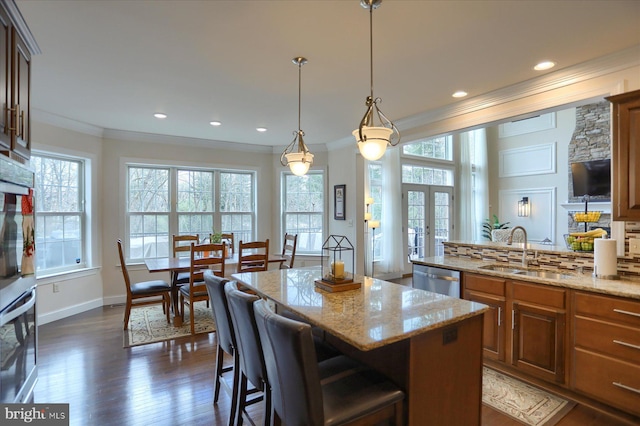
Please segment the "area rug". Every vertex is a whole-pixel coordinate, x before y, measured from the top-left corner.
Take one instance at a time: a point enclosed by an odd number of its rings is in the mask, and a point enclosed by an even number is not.
[[[487,405],[515,419],[524,424],[534,426],[553,426],[573,408],[576,404],[557,396],[486,367],[484,367],[482,401]]]
[[[140,345],[179,338],[185,336],[190,336],[190,324],[189,307],[185,306],[184,324],[180,327],[176,327],[166,322],[166,316],[162,311],[162,305],[152,305],[132,309],[130,317],[128,330],[124,330],[124,341],[123,345],[125,348]],[[215,331],[215,323],[212,316],[211,308],[206,306],[206,301],[195,302],[195,330],[196,334],[203,333],[209,333]]]

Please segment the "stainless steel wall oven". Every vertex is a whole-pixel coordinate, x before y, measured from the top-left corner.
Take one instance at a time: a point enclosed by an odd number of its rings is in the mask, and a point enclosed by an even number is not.
[[[35,257],[33,219],[33,192],[34,175],[32,171],[17,162],[0,157],[0,402],[5,403],[31,402],[33,395],[33,391],[37,378],[37,334],[36,301],[36,280],[34,272]]]

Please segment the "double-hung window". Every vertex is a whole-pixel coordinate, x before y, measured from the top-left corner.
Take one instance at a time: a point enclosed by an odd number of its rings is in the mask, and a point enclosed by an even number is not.
[[[134,260],[149,258],[170,256],[172,252],[172,235],[191,235],[198,234],[201,242],[207,240],[212,232],[234,233],[235,240],[253,240],[255,231],[255,174],[251,172],[164,166],[129,165],[127,186],[127,230],[129,241],[128,258]]]
[[[61,272],[87,267],[85,242],[86,216],[84,208],[85,204],[84,178],[85,168],[85,160],[41,154],[31,155],[31,165],[35,172],[35,188],[34,192],[36,243],[36,270],[39,275]]]
[[[282,195],[283,205],[283,228],[286,233],[298,235],[296,253],[321,254],[323,241],[324,221],[324,174],[320,171],[310,172],[303,176],[297,176],[287,172],[283,173],[283,182]]]

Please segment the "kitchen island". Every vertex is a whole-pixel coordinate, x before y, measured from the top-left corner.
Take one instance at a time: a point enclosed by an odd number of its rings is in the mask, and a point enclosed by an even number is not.
[[[359,289],[335,293],[330,293],[316,288],[313,282],[321,277],[321,269],[316,267],[253,273],[232,274],[233,278],[279,306],[290,310],[326,332],[327,340],[349,355],[362,361],[386,375],[406,392],[405,417],[408,425],[480,425],[482,385],[482,352],[483,314],[488,308],[483,304],[457,299],[380,280],[356,275],[354,280],[363,284]]]

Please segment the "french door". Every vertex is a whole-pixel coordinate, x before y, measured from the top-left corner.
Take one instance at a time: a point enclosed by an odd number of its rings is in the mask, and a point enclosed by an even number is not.
[[[442,256],[444,252],[443,242],[450,240],[453,230],[453,187],[410,184],[402,184],[403,212],[403,237],[406,250],[405,256],[407,260],[405,266],[405,273],[411,273],[411,260],[435,256]]]

